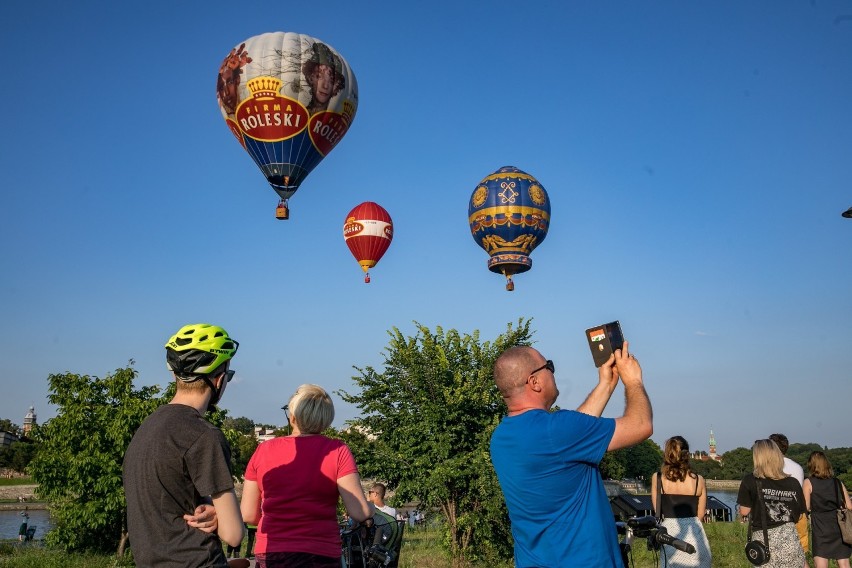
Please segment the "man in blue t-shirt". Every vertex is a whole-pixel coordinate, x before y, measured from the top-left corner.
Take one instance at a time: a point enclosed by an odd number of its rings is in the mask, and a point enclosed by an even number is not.
[[[515,546],[516,568],[593,566],[618,568],[622,565],[614,519],[598,469],[605,452],[634,445],[650,437],[653,431],[651,405],[643,385],[641,368],[625,340],[623,350],[617,350],[599,370],[599,383],[576,411],[563,410],[550,412],[559,394],[555,381],[553,363],[531,347],[512,347],[499,356],[494,367],[494,380],[507,405],[508,412],[491,437],[491,457],[507,504]],[[623,416],[615,419],[600,417],[618,383],[619,375],[624,386],[626,405]]]

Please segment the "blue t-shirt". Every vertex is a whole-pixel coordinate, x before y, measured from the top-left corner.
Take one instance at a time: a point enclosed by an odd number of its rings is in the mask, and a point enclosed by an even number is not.
[[[546,567],[609,566],[616,568],[622,566],[614,518],[598,468],[614,433],[615,419],[599,418],[574,411],[562,410],[555,412],[531,410],[518,415],[504,418],[491,437],[491,458],[502,489],[509,513],[514,542],[516,568]]]

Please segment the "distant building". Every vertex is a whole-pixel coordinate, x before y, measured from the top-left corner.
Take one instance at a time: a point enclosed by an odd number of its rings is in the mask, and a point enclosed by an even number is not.
[[[717,454],[716,440],[712,429],[710,430],[709,447],[709,452],[699,451],[694,452],[691,457],[696,460],[703,461],[707,461],[712,460],[721,463],[722,461],[722,456]]]
[[[29,410],[24,418],[22,429],[24,437],[29,436],[32,429],[37,423],[37,417],[33,406],[29,406]]]
[[[268,440],[275,438],[274,429],[260,426],[254,426],[254,432],[255,438],[261,443]]]
[[[15,434],[11,432],[4,431],[0,431],[0,440],[2,447],[6,447],[10,446],[14,442],[19,441],[19,437]]]

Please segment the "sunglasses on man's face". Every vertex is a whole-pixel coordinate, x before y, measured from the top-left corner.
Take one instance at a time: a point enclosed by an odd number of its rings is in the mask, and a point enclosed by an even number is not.
[[[226,382],[230,382],[233,377],[235,373],[235,371],[233,370],[229,370],[224,373],[225,374]]]
[[[553,361],[548,359],[545,364],[538,368],[532,371],[528,376],[531,376],[542,370],[546,369],[550,371],[551,373],[555,373],[555,367]]]

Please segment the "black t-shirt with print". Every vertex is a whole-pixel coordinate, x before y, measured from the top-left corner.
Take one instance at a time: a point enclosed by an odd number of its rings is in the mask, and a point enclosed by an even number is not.
[[[766,512],[767,528],[773,528],[789,522],[795,523],[805,511],[804,497],[801,486],[795,478],[788,477],[780,480],[775,480],[764,478],[759,479],[763,495],[763,500]],[[758,507],[756,479],[753,474],[747,474],[741,482],[737,499],[738,504],[752,509],[750,514],[754,529],[763,529],[763,517]]]

